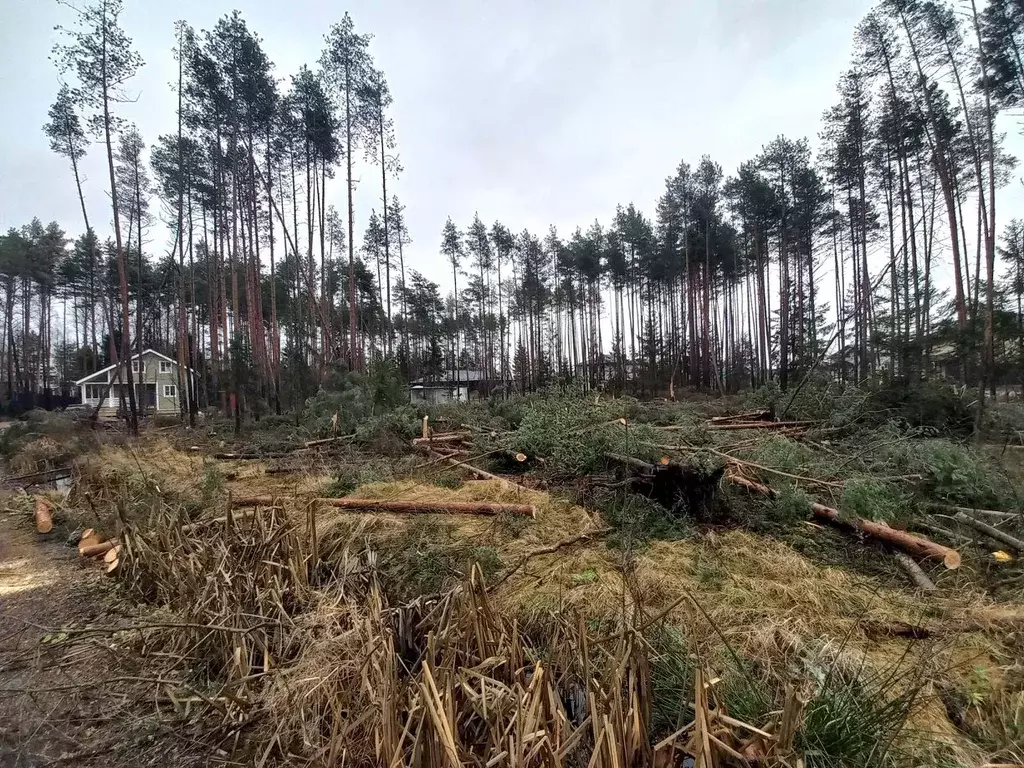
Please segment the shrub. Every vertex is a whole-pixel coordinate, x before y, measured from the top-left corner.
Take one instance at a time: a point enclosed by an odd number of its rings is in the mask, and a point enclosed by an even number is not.
[[[912,511],[912,499],[890,484],[869,478],[853,478],[845,483],[840,507],[844,514],[873,520],[889,522],[907,517]]]
[[[903,439],[882,447],[881,457],[890,469],[902,473],[923,474],[922,490],[931,497],[945,500],[953,504],[992,508],[1015,506],[1016,496],[1013,485],[1006,477],[998,463],[967,446],[941,439]]]

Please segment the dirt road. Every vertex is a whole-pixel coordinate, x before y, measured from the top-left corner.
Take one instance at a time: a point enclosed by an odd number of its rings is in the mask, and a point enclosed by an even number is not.
[[[182,766],[207,764],[212,749],[193,740],[177,715],[156,716],[153,686],[123,680],[127,677],[146,678],[147,662],[122,635],[74,631],[89,627],[123,626],[132,621],[97,564],[81,561],[75,548],[66,546],[67,532],[59,528],[45,538],[36,534],[25,511],[14,509],[16,498],[0,498],[0,768],[23,768],[45,766]]]

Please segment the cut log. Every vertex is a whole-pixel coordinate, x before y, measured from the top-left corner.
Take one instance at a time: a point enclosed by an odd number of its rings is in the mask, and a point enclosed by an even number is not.
[[[915,584],[924,592],[929,593],[933,593],[937,591],[937,587],[919,565],[911,558],[906,554],[902,552],[897,552],[894,557],[898,563],[904,570]]]
[[[80,555],[83,554],[83,549],[102,543],[104,540],[101,535],[89,529],[91,535],[85,536],[83,535],[78,544],[78,548]]]
[[[121,548],[121,544],[117,544],[104,554],[103,558],[105,562],[109,564],[118,560],[120,556]]]
[[[923,559],[939,560],[949,569],[956,569],[962,564],[959,552],[931,541],[903,531],[896,530],[885,524],[860,518],[845,519],[838,510],[816,502],[811,505],[812,513],[818,518],[842,526],[851,526],[867,535],[889,544],[907,553]],[[776,494],[771,488],[736,474],[731,473],[726,475],[729,480],[768,497],[775,498]]]
[[[321,505],[366,512],[492,515],[509,514],[519,516],[536,517],[536,509],[533,505],[481,502],[413,501],[382,499],[336,498],[318,498],[310,501]],[[234,497],[231,502],[232,507],[259,507],[271,505],[277,499],[268,496]]]
[[[121,561],[117,558],[114,559],[106,563],[106,575],[110,577],[116,577],[119,573]]]
[[[429,415],[425,415],[422,417],[421,432],[421,439],[428,439],[430,430],[429,423]]]
[[[37,532],[44,534],[50,533],[53,528],[52,511],[49,504],[43,498],[36,496],[34,502],[34,515]]]
[[[655,466],[652,464],[637,458],[615,453],[607,452],[603,454],[605,458],[615,462],[620,463],[638,470],[648,473],[654,473]]]
[[[115,547],[118,543],[116,539],[112,539],[96,544],[79,548],[80,555],[86,557],[94,557],[104,555],[109,551]]]
[[[958,522],[973,528],[981,533],[1014,549],[1019,552],[1024,552],[1024,542],[1017,538],[999,529],[961,512],[958,512],[952,517]]]

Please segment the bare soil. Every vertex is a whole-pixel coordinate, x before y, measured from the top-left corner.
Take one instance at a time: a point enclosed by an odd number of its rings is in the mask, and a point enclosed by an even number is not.
[[[132,622],[96,563],[81,561],[74,547],[67,546],[68,532],[59,527],[44,538],[34,532],[29,515],[5,506],[0,512],[0,768],[23,768],[45,766],[185,766],[209,764],[213,746],[196,741],[194,732],[203,725],[185,721],[169,706],[165,717],[154,711],[155,686],[146,682],[148,662],[123,635],[82,629],[122,626]]]

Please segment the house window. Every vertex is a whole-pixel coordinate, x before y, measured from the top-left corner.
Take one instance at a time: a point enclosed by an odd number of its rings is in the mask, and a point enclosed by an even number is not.
[[[171,363],[167,361],[160,361],[159,366],[159,372],[163,374],[164,373],[171,373]]]
[[[103,386],[96,384],[87,384],[85,395],[87,400],[99,400],[103,395]]]
[[[140,370],[141,361],[137,360],[133,360],[131,365],[132,373],[138,373]]]
[[[176,389],[176,385],[172,384],[164,384],[163,387],[163,396],[169,398],[175,398],[177,394]]]

